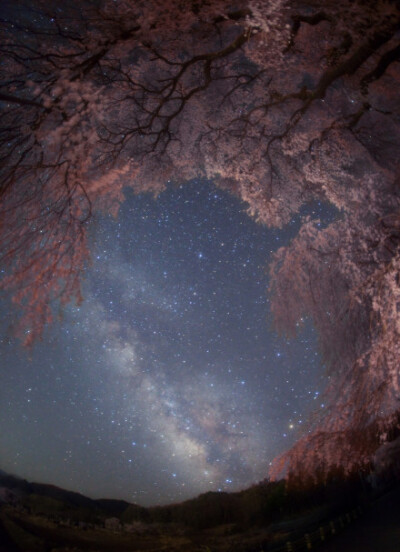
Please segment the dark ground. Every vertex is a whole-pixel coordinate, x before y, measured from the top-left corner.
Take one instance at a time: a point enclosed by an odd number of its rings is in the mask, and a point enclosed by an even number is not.
[[[400,552],[400,490],[398,489],[385,495],[376,501],[359,519],[355,521],[340,534],[325,544],[318,547],[318,552]]]
[[[19,552],[19,548],[16,547],[16,546],[11,540],[3,526],[1,519],[0,522],[0,552]]]

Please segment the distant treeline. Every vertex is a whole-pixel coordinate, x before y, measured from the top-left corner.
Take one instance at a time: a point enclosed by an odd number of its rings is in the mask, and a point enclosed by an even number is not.
[[[364,479],[355,474],[349,478],[333,477],[328,481],[320,484],[313,482],[305,484],[294,481],[283,480],[276,482],[265,480],[243,491],[234,493],[214,492],[209,492],[189,501],[174,505],[150,508],[145,511],[143,521],[169,523],[182,523],[193,528],[202,529],[218,525],[232,523],[238,524],[244,528],[254,525],[265,525],[296,514],[300,515],[318,507],[329,504],[334,508],[351,508],[358,502],[367,489]],[[134,511],[130,512],[129,508],[123,513],[123,520],[130,521],[134,519]]]
[[[265,480],[243,491],[231,493],[219,492],[208,492],[196,498],[177,504],[146,508],[120,500],[94,500],[74,492],[67,491],[51,485],[32,483],[0,472],[0,487],[6,487],[14,493],[20,505],[29,511],[55,518],[94,523],[103,523],[108,517],[116,517],[123,523],[141,522],[146,524],[161,523],[179,523],[198,530],[224,524],[236,524],[240,529],[255,525],[266,525],[296,516],[305,515],[319,507],[329,507],[330,512],[349,510],[370,498],[376,487],[400,482],[397,470],[379,474],[379,480],[366,471],[356,471],[346,476],[341,469],[332,470],[328,479],[317,474],[311,479],[292,477],[276,482]]]

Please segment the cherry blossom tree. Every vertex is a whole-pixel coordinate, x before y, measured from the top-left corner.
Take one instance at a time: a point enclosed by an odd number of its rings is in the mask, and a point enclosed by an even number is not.
[[[304,317],[310,317],[317,328],[322,355],[331,377],[325,412],[311,423],[310,431],[276,466],[289,464],[289,469],[308,459],[308,470],[342,464],[350,468],[368,461],[389,428],[398,423],[400,330],[399,243],[400,234],[399,167],[400,7],[392,0],[328,0],[322,4],[313,0],[224,0],[181,2],[154,0],[98,0],[53,2],[5,0],[1,6],[0,125],[0,223],[2,288],[11,291],[22,312],[19,329],[27,345],[39,336],[59,305],[80,297],[80,281],[89,256],[87,236],[92,214],[102,210],[117,214],[125,186],[159,195],[169,180],[184,182],[196,176],[206,177],[239,196],[259,223],[277,227],[285,226],[307,201],[318,200],[332,203],[341,213],[337,221],[322,230],[316,221],[306,221],[290,247],[278,251],[271,267],[272,308],[278,329],[294,334]]]

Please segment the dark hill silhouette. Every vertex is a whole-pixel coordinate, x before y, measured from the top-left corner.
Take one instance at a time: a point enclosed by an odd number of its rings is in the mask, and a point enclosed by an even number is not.
[[[92,510],[101,514],[119,517],[128,507],[135,508],[136,505],[128,503],[127,501],[114,499],[93,499],[76,492],[67,490],[54,485],[31,482],[13,475],[8,474],[0,469],[0,487],[6,487],[22,499],[34,495],[37,497],[43,497],[53,499],[58,502],[63,504],[64,509],[81,509]],[[143,508],[137,506],[138,510]]]
[[[356,474],[352,477],[345,478],[340,474],[335,474],[330,482],[318,484],[303,484],[298,481],[291,485],[282,480],[278,482],[263,481],[245,490],[231,493],[219,492],[209,492],[181,503],[147,508],[121,500],[111,499],[93,499],[76,492],[66,490],[50,484],[32,483],[20,478],[1,472],[0,477],[0,487],[6,487],[16,495],[25,506],[33,511],[47,515],[51,514],[89,521],[103,520],[107,517],[118,517],[124,524],[139,521],[149,523],[179,523],[197,530],[201,530],[223,524],[238,524],[242,527],[275,523],[289,517],[300,516],[314,509],[323,508],[325,512],[353,508],[366,491],[366,483]]]
[[[356,473],[346,477],[339,471],[332,475],[331,480],[318,483],[294,479],[287,481],[271,482],[266,480],[243,491],[231,493],[208,492],[183,503],[145,508],[122,500],[108,499],[94,499],[48,484],[32,483],[0,470],[0,488],[8,490],[0,495],[0,539],[6,548],[0,546],[0,552],[26,550],[35,541],[35,550],[42,552],[67,546],[78,551],[93,549],[100,551],[150,549],[157,552],[165,549],[164,538],[175,540],[177,548],[170,548],[181,552],[196,552],[208,547],[217,552],[232,550],[243,552],[283,550],[288,540],[303,542],[305,533],[309,533],[318,540],[321,526],[328,535],[330,523],[334,520],[337,528],[339,519],[349,516],[348,512],[361,511],[366,515],[380,504],[381,523],[376,532],[385,531],[386,522],[400,504],[397,499],[388,506],[377,501],[379,495],[399,485],[392,471],[381,475],[380,482],[374,475],[374,487],[369,484],[370,479]],[[107,518],[116,518],[111,524],[106,522]],[[390,534],[385,541],[392,542]],[[389,530],[395,527],[392,520]],[[353,538],[349,532],[349,542]]]

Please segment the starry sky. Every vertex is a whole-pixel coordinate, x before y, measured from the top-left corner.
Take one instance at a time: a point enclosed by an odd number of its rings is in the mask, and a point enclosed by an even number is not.
[[[60,320],[46,330],[43,340],[27,351],[11,336],[10,327],[14,313],[6,297],[2,299],[0,325],[0,468],[33,481],[50,483],[94,497],[120,498],[146,506],[182,501],[207,491],[242,489],[267,477],[270,461],[293,443],[303,430],[310,411],[324,407],[321,395],[327,380],[318,354],[317,339],[311,323],[306,321],[298,338],[289,340],[274,333],[267,299],[268,263],[272,253],[295,237],[303,214],[318,218],[324,226],[337,215],[330,207],[316,203],[306,207],[284,230],[272,230],[255,223],[247,214],[244,203],[207,182],[197,180],[182,186],[171,186],[156,200],[150,195],[133,196],[128,190],[117,219],[99,215],[91,223],[92,264],[87,270],[83,284],[84,303],[79,307],[67,305]]]

